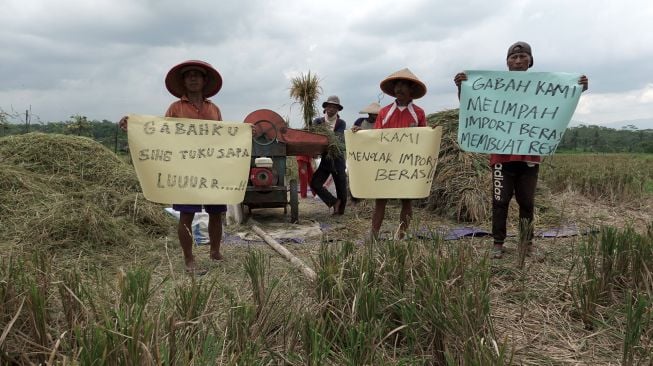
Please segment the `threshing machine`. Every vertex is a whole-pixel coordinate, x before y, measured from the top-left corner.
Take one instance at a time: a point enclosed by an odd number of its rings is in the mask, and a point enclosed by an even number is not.
[[[259,109],[247,115],[244,122],[254,125],[253,135],[250,174],[243,205],[247,207],[251,215],[251,209],[262,208],[284,208],[284,214],[288,212],[286,207],[290,206],[290,221],[294,223],[298,222],[298,195],[296,178],[285,183],[286,157],[301,155],[314,156],[322,154],[327,148],[329,140],[326,136],[305,131],[288,128],[283,118],[274,111],[266,109]]]

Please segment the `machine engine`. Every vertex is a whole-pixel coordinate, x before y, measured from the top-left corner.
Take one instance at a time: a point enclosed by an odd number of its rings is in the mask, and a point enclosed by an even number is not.
[[[276,185],[278,182],[278,177],[276,173],[271,168],[263,167],[255,167],[250,169],[250,180],[253,186],[258,187],[267,187]]]

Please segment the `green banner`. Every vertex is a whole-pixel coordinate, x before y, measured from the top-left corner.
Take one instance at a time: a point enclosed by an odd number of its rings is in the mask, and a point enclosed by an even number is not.
[[[458,142],[462,149],[469,152],[524,155],[553,155],[574,112],[582,92],[582,85],[577,84],[581,74],[537,72],[480,71],[465,71],[468,79],[461,84],[459,119]]]

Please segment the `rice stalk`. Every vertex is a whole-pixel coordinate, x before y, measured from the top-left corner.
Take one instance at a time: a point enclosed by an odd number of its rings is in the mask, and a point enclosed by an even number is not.
[[[635,357],[639,354],[642,358],[640,362],[647,358],[653,362],[653,356],[650,355],[653,348],[648,347],[648,351],[640,347],[641,339],[643,333],[650,323],[653,312],[653,302],[649,296],[645,294],[638,294],[630,292],[626,297],[626,303],[625,307],[626,313],[626,320],[622,350],[622,365],[629,366],[635,364]]]
[[[429,126],[443,126],[443,131],[438,164],[431,189],[431,194],[424,202],[426,207],[441,215],[463,222],[483,222],[489,217],[490,209],[490,203],[489,194],[491,179],[487,155],[467,152],[463,151],[457,141],[458,127],[458,110],[448,110],[432,114],[427,117]]]
[[[318,99],[321,93],[320,81],[317,75],[312,73],[310,71],[306,74],[303,73],[291,79],[290,96],[297,103],[299,103],[304,123],[304,128],[309,128],[318,111],[316,105]]]

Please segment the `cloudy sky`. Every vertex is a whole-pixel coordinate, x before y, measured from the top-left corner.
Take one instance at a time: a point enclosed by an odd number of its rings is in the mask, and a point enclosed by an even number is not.
[[[428,87],[427,95],[416,102],[429,113],[457,107],[456,90],[452,80],[456,72],[468,69],[505,70],[506,48],[519,39],[532,44],[535,63],[531,71],[556,71],[586,73],[591,87],[582,97],[573,120],[594,124],[653,117],[653,1],[474,0],[470,1],[421,0],[339,0],[321,1],[279,0],[273,1],[251,0],[0,0],[0,109],[8,113],[30,110],[41,122],[65,120],[77,113],[92,119],[117,121],[122,115],[130,113],[162,115],[173,98],[164,87],[163,79],[170,67],[186,59],[203,59],[214,65],[224,78],[223,90],[212,100],[221,107],[225,120],[241,120],[254,109],[269,108],[290,119],[293,126],[301,125],[298,108],[287,95],[291,77],[310,71],[320,77],[324,96],[338,94],[345,108],[340,115],[351,124],[362,107],[381,98],[379,82],[390,73],[408,66]],[[380,102],[387,105],[391,98],[384,96]]]

